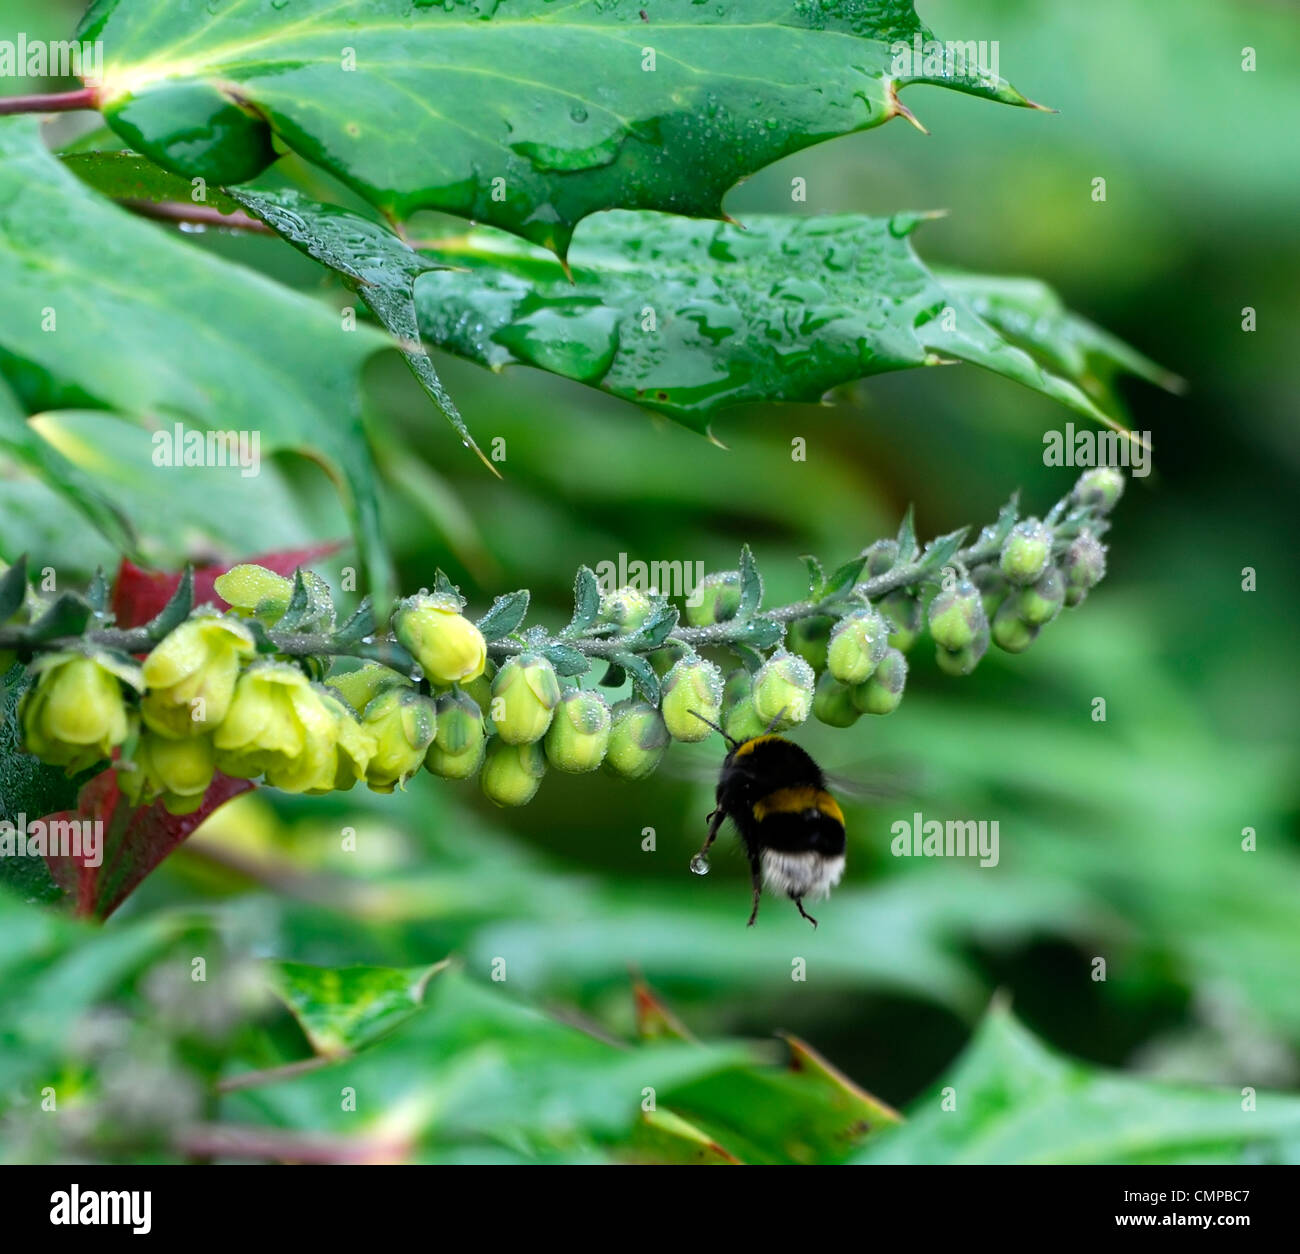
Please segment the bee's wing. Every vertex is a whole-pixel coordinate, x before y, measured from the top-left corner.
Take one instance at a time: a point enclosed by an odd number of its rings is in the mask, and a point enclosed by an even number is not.
[[[836,796],[856,801],[880,803],[899,800],[920,795],[922,788],[922,773],[915,765],[898,760],[890,761],[877,756],[859,763],[846,765],[835,770],[824,772],[829,787]],[[716,783],[722,760],[716,753],[683,752],[683,746],[676,746],[674,753],[667,755],[660,769],[674,777],[704,783]]]

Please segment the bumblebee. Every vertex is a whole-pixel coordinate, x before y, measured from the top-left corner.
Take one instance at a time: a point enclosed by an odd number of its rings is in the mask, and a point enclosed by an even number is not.
[[[708,817],[709,826],[705,842],[690,864],[695,873],[708,873],[707,854],[725,819],[731,819],[743,842],[751,870],[753,903],[748,925],[756,923],[763,885],[793,900],[801,916],[817,927],[817,920],[805,911],[803,901],[825,898],[841,880],[845,866],[845,830],[843,813],[827,788],[824,773],[806,751],[777,734],[766,734],[742,741],[732,739],[711,723],[728,741],[730,748],[722,766],[716,792],[716,808]]]

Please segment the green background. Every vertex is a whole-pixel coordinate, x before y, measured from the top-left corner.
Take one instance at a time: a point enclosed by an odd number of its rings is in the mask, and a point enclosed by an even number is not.
[[[1155,473],[1130,485],[1116,513],[1107,581],[1020,657],[993,651],[969,679],[942,676],[920,644],[901,709],[842,732],[811,724],[797,736],[832,771],[869,782],[888,774],[897,793],[882,801],[847,800],[849,872],[812,933],[784,902],[769,899],[749,931],[747,870],[728,836],[707,880],[686,870],[703,832],[720,746],[676,746],[655,778],[640,784],[551,775],[526,810],[494,811],[471,786],[418,777],[404,796],[287,800],[267,791],[218,813],[204,839],[263,868],[260,885],[190,849],[171,858],[119,913],[123,924],[170,906],[211,903],[238,919],[247,951],[316,964],[415,967],[456,953],[474,981],[505,957],[508,993],[623,1031],[630,1021],[629,971],[643,974],[699,1036],[798,1034],[887,1103],[907,1104],[947,1069],[999,988],[1028,1027],[1062,1052],[1116,1069],[1199,1082],[1295,1089],[1300,1078],[1300,964],[1294,524],[1297,252],[1293,133],[1298,25],[1280,4],[1190,0],[1168,16],[1119,0],[1081,5],[955,0],[921,5],[921,16],[947,38],[998,39],[1002,74],[1059,114],[1009,109],[918,86],[905,95],[931,136],[899,123],[796,154],[730,193],[731,215],[949,209],[915,238],[926,261],[1047,279],[1069,304],[1188,380],[1181,398],[1138,384],[1125,389],[1133,426],[1151,433]],[[576,566],[610,560],[680,560],[730,568],[743,541],[753,546],[773,603],[800,595],[805,551],[837,564],[895,526],[910,501],[923,537],[990,520],[1013,488],[1037,511],[1067,490],[1075,473],[1042,465],[1042,436],[1073,417],[1047,400],[967,366],[908,372],[842,390],[824,406],[736,408],[714,423],[725,450],[626,404],[524,369],[498,376],[440,357],[437,366],[480,445],[506,440],[500,483],[464,450],[391,352],[369,368],[368,399],[383,437],[384,519],[405,590],[423,586],[442,565],[481,612],[498,592],[530,587],[536,615],[561,625]],[[324,476],[287,460],[257,480],[214,474],[210,490],[157,477],[133,516],[160,561],[211,550],[231,555],[347,534]],[[117,563],[108,545],[16,468],[0,466],[0,556],[30,550],[67,577]],[[889,827],[919,809],[926,817],[998,819],[1002,858],[996,869],[890,856]],[[343,304],[345,295],[282,242],[206,234],[193,241]],[[99,415],[68,423],[85,438],[88,469],[128,465],[146,437]],[[32,37],[69,30],[77,5],[5,5]],[[360,853],[338,852],[343,828],[358,830]],[[806,179],[807,203],[790,203],[792,178]],[[1257,49],[1258,72],[1241,71],[1244,46]],[[791,981],[793,956],[807,959],[807,981]],[[792,438],[807,440],[807,462],[791,460]],[[1257,852],[1240,849],[1245,827],[1257,832]]]

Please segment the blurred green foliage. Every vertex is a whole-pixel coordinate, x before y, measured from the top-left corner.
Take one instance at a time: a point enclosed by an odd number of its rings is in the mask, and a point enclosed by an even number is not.
[[[699,767],[639,784],[552,775],[526,810],[496,812],[471,788],[420,777],[406,795],[289,800],[267,792],[233,803],[155,873],[98,938],[26,907],[6,906],[3,1088],[29,1087],[56,1064],[74,1093],[91,1072],[68,1044],[86,1006],[132,1006],[134,972],[190,927],[215,928],[232,967],[256,957],[329,967],[421,968],[454,954],[458,968],[431,977],[428,1003],[356,1059],[382,1110],[366,1135],[418,1139],[422,1158],[589,1161],[642,1141],[648,1154],[727,1152],[764,1161],[843,1157],[825,1141],[808,1153],[758,1124],[724,1127],[734,1068],[753,1086],[788,1073],[734,1041],[791,1031],[891,1106],[921,1103],[906,1129],[867,1141],[863,1159],[1293,1159],[1300,1153],[1295,1099],[1260,1099],[1258,1122],[1243,1130],[1236,1091],[1300,1083],[1300,800],[1294,672],[1298,577],[1283,514],[1300,460],[1293,333],[1300,255],[1286,241],[1300,205],[1289,149],[1300,25],[1282,4],[1189,0],[1174,24],[1124,0],[1044,7],[1015,0],[949,0],[921,5],[923,17],[948,36],[999,39],[1002,71],[1059,115],[984,108],[919,86],[906,95],[931,137],[899,124],[801,153],[760,173],[728,197],[729,213],[952,211],[927,229],[929,257],[958,267],[1044,278],[1069,304],[1189,381],[1183,398],[1125,384],[1133,425],[1151,432],[1156,473],[1132,482],[1116,513],[1108,577],[1078,616],[1065,616],[1024,656],[991,653],[971,678],[954,680],[918,656],[900,710],[842,733],[810,725],[798,739],[838,773],[896,775],[903,795],[847,805],[850,869],[815,931],[771,899],[750,931],[744,859],[719,857],[707,881],[689,875],[721,749],[679,746],[669,758]],[[909,501],[925,536],[988,518],[1014,486],[1045,507],[1073,477],[1042,465],[1042,436],[1069,416],[1049,401],[963,366],[883,377],[841,391],[831,405],[741,408],[714,424],[725,450],[617,400],[523,369],[496,376],[445,358],[437,368],[481,444],[505,440],[502,483],[459,446],[393,353],[366,380],[384,480],[384,523],[407,591],[446,567],[480,609],[505,589],[530,587],[536,613],[562,624],[576,566],[629,557],[731,566],[742,541],[757,552],[773,600],[800,594],[804,551],[836,563],[894,527]],[[323,475],[286,462],[268,475],[203,488],[159,474],[132,517],[157,560],[344,536],[347,526]],[[200,1059],[184,1030],[139,1029],[187,1116],[298,1131],[338,1131],[338,1066],[208,1101],[192,1079],[284,1065],[311,1053],[293,1020],[258,1003],[264,1017]],[[0,557],[39,553],[71,581],[114,555],[60,500],[7,461],[0,470]],[[1001,1014],[986,1023],[956,1082],[1038,1110],[1024,1126],[961,1129],[933,1115],[934,1093],[999,988],[1030,1032],[1087,1065],[1078,1080]],[[999,820],[1002,856],[996,869],[890,856],[890,824],[915,812]],[[633,1040],[632,971],[655,987],[708,1049],[679,1041],[637,1047],[635,1064],[581,1030]],[[192,241],[334,300],[339,291],[282,242],[207,234]],[[636,1097],[644,1083],[675,1096],[677,1117],[638,1127]],[[1137,1077],[1229,1086],[1226,1097],[1170,1097]],[[43,1124],[21,1112],[24,1152],[40,1154]],[[46,28],[63,5],[31,6],[29,34]],[[111,1073],[114,1100],[131,1107],[131,1076]],[[808,203],[790,204],[791,177],[807,179]],[[101,418],[73,416],[68,427],[84,438]],[[1244,46],[1258,49],[1259,70],[1241,71]],[[1258,331],[1242,332],[1242,307],[1258,310]],[[808,461],[791,461],[793,437],[807,439]],[[180,1014],[159,994],[149,1014]],[[92,456],[117,457],[117,435]]]

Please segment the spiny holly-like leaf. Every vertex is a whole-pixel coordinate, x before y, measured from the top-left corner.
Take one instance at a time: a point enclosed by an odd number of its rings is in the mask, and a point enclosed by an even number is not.
[[[382,1037],[417,1011],[423,1003],[425,990],[430,979],[447,964],[441,963],[418,968],[356,967],[336,969],[291,962],[278,962],[271,965],[272,986],[294,1015],[318,1055],[335,1058],[348,1055]]]
[[[654,208],[698,216],[719,216],[725,190],[760,167],[820,140],[876,126],[904,112],[896,92],[909,82],[931,82],[1019,106],[1029,103],[1003,80],[979,71],[952,78],[896,63],[897,47],[928,36],[909,0],[869,3],[858,0],[718,0],[476,0],[414,5],[408,0],[291,0],[276,4],[99,0],[82,23],[78,38],[103,40],[104,68],[97,95],[106,120],[133,147],[184,176],[225,184],[247,181],[273,160],[271,136],[330,171],[393,218],[431,207],[494,224],[563,253],[577,221],[607,207]]]
[[[1112,422],[1071,377],[1051,372],[980,316],[959,291],[951,290],[920,261],[909,238],[921,215],[750,218],[743,228],[655,214],[619,212],[584,223],[568,256],[574,282],[547,254],[487,228],[431,244],[431,255],[468,268],[469,274],[445,271],[424,275],[416,292],[424,340],[495,369],[522,362],[652,407],[697,430],[707,430],[712,414],[724,405],[760,400],[815,401],[836,385],[888,371],[955,361],[979,365],[1055,399],[1095,420]]]
[[[301,450],[322,463],[341,487],[367,572],[382,587],[391,579],[380,535],[373,472],[361,423],[359,371],[365,359],[391,343],[380,331],[362,326],[347,334],[328,308],[250,271],[223,261],[108,203],[67,172],[44,148],[32,118],[0,119],[0,290],[4,291],[6,314],[0,326],[0,348],[37,373],[20,379],[4,368],[30,410],[58,407],[58,392],[74,387],[102,407],[165,425],[179,419],[213,430],[257,430],[263,455],[277,449]],[[57,335],[45,330],[49,316],[57,318]]]
[[[937,1090],[915,1104],[906,1123],[865,1147],[857,1161],[868,1163],[1142,1163],[1199,1161],[1236,1162],[1283,1160],[1300,1135],[1300,1097],[1260,1093],[1251,1109],[1244,1109],[1241,1090],[1177,1087],[1095,1069],[1052,1054],[1004,1009],[996,1009],[987,1019],[943,1086],[959,1095],[956,1109],[946,1108]]]
[[[417,253],[385,227],[338,208],[309,200],[291,189],[275,192],[233,190],[228,194],[300,250],[343,275],[394,338],[414,376],[464,441],[494,474],[500,474],[479,448],[421,344],[414,297],[415,280],[421,275],[440,266]]]
[[[1012,342],[1036,358],[1044,368],[1078,383],[1102,408],[1113,415],[1119,409],[1113,386],[1117,375],[1128,373],[1174,393],[1184,389],[1184,381],[1090,321],[1066,309],[1057,294],[1042,281],[1026,278],[999,278],[936,267],[935,274],[948,289],[966,300],[973,309]]]
[[[80,855],[47,853],[46,861],[54,881],[72,897],[74,912],[81,917],[106,919],[148,874],[177,847],[220,805],[255,786],[249,781],[217,774],[196,811],[180,816],[170,814],[160,802],[134,808],[121,794],[115,770],[106,770],[90,779],[79,792],[75,809],[45,816],[46,824],[76,821],[87,831],[89,823],[102,822],[102,843],[94,859],[83,849]]]

